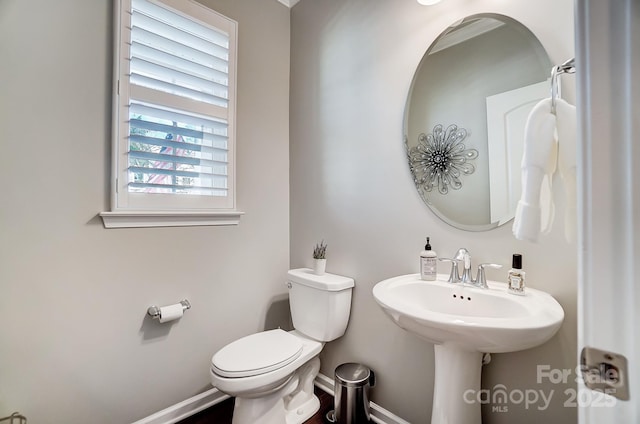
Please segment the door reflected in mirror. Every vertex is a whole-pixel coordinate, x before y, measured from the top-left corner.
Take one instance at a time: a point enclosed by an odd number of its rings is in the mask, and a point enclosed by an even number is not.
[[[406,105],[404,121],[404,139],[410,171],[416,188],[426,205],[439,217],[452,226],[469,231],[484,231],[500,226],[513,218],[521,189],[520,164],[523,150],[524,128],[528,114],[536,103],[549,95],[550,84],[548,80],[552,65],[547,53],[535,35],[522,24],[508,17],[494,14],[482,14],[468,17],[445,30],[428,49],[421,61],[413,78]]]

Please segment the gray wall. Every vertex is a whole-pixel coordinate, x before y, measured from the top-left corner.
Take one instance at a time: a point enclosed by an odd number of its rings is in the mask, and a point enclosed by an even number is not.
[[[496,354],[483,373],[483,386],[488,389],[502,383],[510,390],[538,389],[553,395],[550,407],[540,412],[535,406],[508,404],[508,412],[496,412],[484,407],[484,423],[576,423],[576,409],[563,406],[570,397],[563,391],[574,388],[573,377],[566,384],[548,385],[536,383],[536,365],[548,365],[552,368],[574,369],[576,361],[576,246],[563,241],[563,195],[558,179],[555,188],[557,217],[552,232],[535,245],[514,240],[510,224],[489,232],[473,233],[450,228],[433,215],[422,202],[411,182],[402,142],[402,123],[407,92],[416,67],[429,45],[445,27],[467,15],[490,12],[508,15],[528,26],[541,41],[555,64],[573,56],[573,2],[569,0],[514,1],[488,0],[449,0],[433,7],[422,7],[413,0],[360,0],[326,1],[303,0],[292,9],[291,132],[291,267],[309,265],[312,245],[323,238],[328,242],[327,271],[354,277],[356,281],[350,323],[345,336],[327,345],[321,356],[323,373],[332,377],[335,366],[348,361],[364,362],[377,371],[379,379],[372,400],[413,423],[429,422],[434,372],[433,346],[396,327],[382,312],[372,297],[371,288],[382,279],[418,271],[418,255],[428,234],[433,248],[442,256],[450,256],[462,245],[471,251],[474,262],[498,262],[509,266],[512,252],[523,253],[529,286],[550,292],[564,307],[566,314],[564,325],[553,339],[539,348],[508,354]],[[507,270],[490,270],[489,278],[505,281]]]
[[[96,214],[109,208],[109,181],[112,42],[112,1],[71,0],[1,0],[0,5],[0,179],[3,183],[0,227],[0,417],[19,409],[32,423],[125,423],[137,420],[210,388],[208,373],[211,355],[227,342],[278,323],[280,310],[270,305],[287,294],[283,283],[289,263],[289,169],[288,132],[290,11],[275,0],[201,0],[239,23],[239,46],[237,158],[238,208],[246,212],[239,227],[205,227],[105,230]],[[194,307],[179,321],[161,326],[145,318],[147,306],[173,303],[187,297]]]

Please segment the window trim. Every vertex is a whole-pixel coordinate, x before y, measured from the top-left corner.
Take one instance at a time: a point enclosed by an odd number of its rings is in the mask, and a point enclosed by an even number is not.
[[[128,211],[106,212],[100,213],[105,228],[135,228],[158,227],[199,226],[238,225],[244,212],[234,211],[223,212],[225,211],[214,212],[180,211]]]
[[[227,118],[229,147],[228,156],[228,188],[232,198],[221,207],[203,206],[198,196],[185,196],[169,208],[157,208],[152,205],[157,198],[150,197],[150,205],[131,207],[128,203],[127,197],[146,196],[139,193],[129,193],[126,175],[122,170],[122,160],[128,163],[128,147],[128,132],[127,144],[123,144],[121,127],[124,113],[128,121],[128,105],[121,104],[123,95],[129,100],[128,83],[121,84],[120,79],[128,59],[128,50],[122,47],[123,27],[123,11],[131,11],[131,0],[115,0],[114,5],[114,56],[113,71],[112,118],[111,211],[99,213],[105,228],[118,228],[172,226],[231,225],[238,225],[242,212],[236,209],[237,194],[236,185],[236,118],[237,72],[237,22],[192,0],[148,0],[168,7],[188,17],[190,16],[205,23],[205,18],[200,18],[203,14],[203,9],[215,22],[214,27],[229,34],[230,41],[229,56],[229,104],[227,110]],[[166,195],[150,194],[147,196],[168,196]]]

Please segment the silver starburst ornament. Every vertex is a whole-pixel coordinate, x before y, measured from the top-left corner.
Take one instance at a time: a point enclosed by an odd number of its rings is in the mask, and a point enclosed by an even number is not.
[[[478,158],[478,151],[474,149],[466,149],[463,142],[467,135],[467,131],[463,128],[459,128],[453,124],[444,129],[442,125],[438,124],[433,129],[432,133],[428,134],[421,133],[418,137],[418,145],[407,150],[409,163],[415,184],[419,191],[431,192],[435,186],[442,195],[448,194],[449,188],[457,190],[462,187],[461,175],[470,175],[475,171],[475,167],[467,161]]]

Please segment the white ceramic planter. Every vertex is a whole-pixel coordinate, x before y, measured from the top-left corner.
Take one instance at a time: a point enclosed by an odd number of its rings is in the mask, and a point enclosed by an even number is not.
[[[314,274],[319,275],[323,275],[325,274],[326,266],[326,259],[315,259],[314,257],[313,262],[313,270]]]

